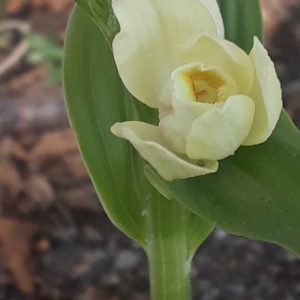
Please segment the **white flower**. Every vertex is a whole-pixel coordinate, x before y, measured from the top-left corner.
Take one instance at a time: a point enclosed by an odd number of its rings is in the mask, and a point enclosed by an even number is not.
[[[164,179],[168,181],[213,173],[218,170],[218,161],[234,154],[241,145],[249,146],[265,142],[273,131],[278,121],[282,107],[282,98],[280,85],[274,66],[262,44],[255,37],[253,48],[249,56],[236,45],[224,39],[224,26],[216,0],[113,0],[112,5],[121,27],[121,31],[116,37],[113,43],[114,57],[122,80],[129,91],[140,101],[153,108],[159,108],[160,125],[155,126],[140,122],[127,122],[115,124],[112,128],[113,134],[130,141],[143,158],[151,164]]]

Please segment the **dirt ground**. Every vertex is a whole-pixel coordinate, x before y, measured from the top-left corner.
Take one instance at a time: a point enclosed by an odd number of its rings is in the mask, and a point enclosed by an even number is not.
[[[67,20],[72,7],[71,0],[7,0],[0,24],[0,300],[130,300],[140,300],[149,299],[149,288],[146,259],[138,245],[128,239],[113,226],[106,216],[97,198],[77,149],[74,135],[69,126],[65,111],[59,74],[61,67],[61,51]],[[229,235],[216,229],[195,256],[193,271],[194,299],[213,300],[300,300],[300,260],[290,253],[276,246]],[[274,61],[283,85],[285,107],[300,129],[300,0],[262,0],[265,24],[266,45]],[[28,41],[22,37],[30,32],[37,39]]]

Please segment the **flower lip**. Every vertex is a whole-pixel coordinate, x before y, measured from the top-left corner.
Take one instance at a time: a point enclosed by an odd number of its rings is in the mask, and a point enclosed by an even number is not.
[[[218,68],[213,66],[207,67],[202,63],[189,63],[174,70],[172,74],[172,79],[174,83],[175,94],[178,100],[185,101],[207,103],[211,104],[223,102],[230,96],[238,93],[238,89],[236,84],[232,77],[229,74]]]

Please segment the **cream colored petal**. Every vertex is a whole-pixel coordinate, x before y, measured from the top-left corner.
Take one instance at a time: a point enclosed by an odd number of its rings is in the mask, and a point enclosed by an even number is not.
[[[129,141],[145,160],[149,162],[152,166],[159,174],[163,178],[168,181],[171,181],[177,179],[182,179],[216,172],[218,168],[218,162],[214,161],[213,162],[209,161],[201,162],[202,165],[183,157],[177,155],[169,150],[158,128],[152,125],[140,122],[126,122],[122,123],[116,123],[110,130],[117,136]]]
[[[113,50],[116,63],[121,77],[128,90],[139,100],[151,107],[158,107],[158,96],[161,89],[170,76],[172,71],[178,66],[179,54],[178,47],[191,36],[200,35],[204,33],[215,35],[217,31],[211,12],[213,5],[209,9],[199,0],[113,0],[112,3],[113,8],[121,27],[121,31],[116,37],[113,43]],[[214,15],[218,14],[214,9]]]
[[[195,120],[209,110],[215,108],[215,105],[206,103],[199,103],[187,101],[185,102],[175,99],[173,101],[173,108],[172,112],[166,115],[160,120],[159,127],[164,137],[171,149],[179,153],[184,154],[186,153],[186,145],[187,143],[186,138]]]
[[[181,65],[193,62],[201,62],[208,66],[215,66],[227,72],[235,81],[239,89],[239,94],[249,94],[253,85],[254,73],[254,68],[251,60],[247,54],[244,51],[234,44],[230,42],[215,36],[206,35],[195,36],[187,40],[180,46],[181,54]]]
[[[252,99],[243,95],[238,95],[228,98],[222,109],[218,108],[206,112],[194,122],[190,131],[187,137],[187,143],[186,154],[192,159],[218,160],[223,159],[233,154],[241,145],[248,135],[252,125],[255,109],[254,103]]]
[[[256,70],[256,76],[252,92],[250,94],[255,103],[256,109],[253,126],[246,140],[243,144],[246,145],[254,145],[262,143],[267,140],[272,133],[279,119],[283,105],[282,100],[282,92],[280,82],[277,76],[274,65],[265,49],[259,40],[255,37],[254,42],[254,46],[250,55]]]
[[[216,0],[201,0],[201,1],[207,8],[210,12],[214,19],[217,30],[218,35],[223,38],[224,38],[225,34],[225,30],[223,21],[222,16],[220,11],[219,6]]]

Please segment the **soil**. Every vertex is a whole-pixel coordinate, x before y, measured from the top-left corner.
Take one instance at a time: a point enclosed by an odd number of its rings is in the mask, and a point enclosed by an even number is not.
[[[122,234],[109,221],[98,200],[77,149],[75,138],[68,122],[64,107],[61,83],[51,84],[47,83],[48,74],[45,64],[30,64],[23,55],[13,66],[0,77],[0,296],[0,300],[130,300],[149,300],[149,284],[146,258],[140,247]],[[210,300],[300,300],[300,260],[289,252],[277,246],[230,235],[220,230],[216,229],[199,250],[194,260],[192,275],[195,299]],[[300,3],[295,0],[263,0],[267,47],[274,61],[283,85],[285,107],[300,129]],[[8,0],[6,7],[6,14],[1,24],[13,19],[30,25],[30,30],[51,38],[58,44],[62,46],[66,24],[72,5],[71,0]],[[19,23],[10,44],[2,47],[0,42],[0,72],[6,58],[22,40]]]

